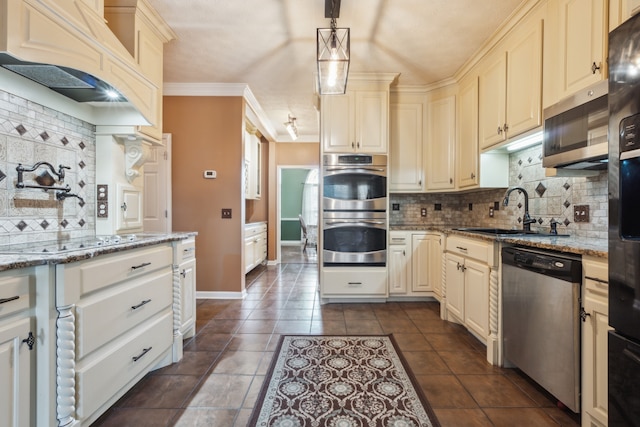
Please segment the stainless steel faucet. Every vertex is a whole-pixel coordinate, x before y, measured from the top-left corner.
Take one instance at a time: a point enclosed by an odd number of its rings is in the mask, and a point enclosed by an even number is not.
[[[528,199],[528,194],[524,188],[520,187],[514,187],[507,190],[503,202],[503,206],[508,206],[510,193],[517,190],[524,195],[524,206],[523,227],[523,231],[527,232],[532,230],[531,229],[530,225],[536,221],[530,217],[528,203],[529,197]]]

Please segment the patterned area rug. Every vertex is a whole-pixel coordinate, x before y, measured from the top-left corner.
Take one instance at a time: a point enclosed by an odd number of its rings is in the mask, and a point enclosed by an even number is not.
[[[408,366],[397,347],[392,336],[282,336],[256,405],[249,426],[270,427],[415,427],[440,426]]]

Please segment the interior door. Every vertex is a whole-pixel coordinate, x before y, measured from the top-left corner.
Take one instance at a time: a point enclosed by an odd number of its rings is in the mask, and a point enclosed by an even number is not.
[[[163,146],[155,147],[151,150],[151,159],[144,166],[143,218],[143,227],[145,231],[149,231],[167,233],[171,233],[171,159],[170,155],[171,151],[171,134],[163,134]]]

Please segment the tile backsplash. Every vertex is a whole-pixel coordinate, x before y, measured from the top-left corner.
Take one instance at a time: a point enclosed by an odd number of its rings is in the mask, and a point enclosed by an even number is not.
[[[608,182],[606,169],[594,177],[546,177],[541,164],[541,145],[510,154],[509,179],[510,187],[517,186],[524,188],[529,197],[529,213],[537,222],[531,225],[532,230],[549,231],[551,219],[558,222],[558,233],[580,237],[606,239],[608,226]],[[390,220],[391,225],[418,224],[441,226],[472,226],[506,228],[521,228],[524,211],[524,196],[517,191],[511,193],[508,207],[502,205],[506,189],[492,189],[466,193],[444,194],[391,194],[391,203],[399,203],[400,211],[391,211]],[[589,207],[590,222],[574,222],[574,205],[585,205]],[[427,217],[421,217],[421,208],[427,208]],[[493,217],[490,217],[490,208],[497,207]]]
[[[0,90],[0,244],[78,237],[95,233],[95,175],[96,169],[95,126],[68,115]],[[49,162],[57,172],[59,165],[68,166],[63,183],[56,181],[52,185],[57,187],[69,185],[71,193],[78,195],[84,199],[70,198],[60,201],[56,199],[56,191],[25,188],[16,188],[18,163],[28,168],[38,162]],[[41,183],[56,177],[47,167],[41,166],[33,172],[24,172],[24,183],[36,185],[35,178],[41,177]]]

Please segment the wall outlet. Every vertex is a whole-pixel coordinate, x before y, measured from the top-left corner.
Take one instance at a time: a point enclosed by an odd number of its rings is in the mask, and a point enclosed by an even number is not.
[[[399,211],[400,209],[400,204],[398,203],[392,203],[392,210],[395,211]]]
[[[232,217],[232,209],[227,209],[223,208],[222,211],[222,218],[225,219],[231,219]]]
[[[492,207],[489,207],[489,217],[494,217],[494,207],[490,206]]]
[[[421,207],[421,217],[426,217],[427,215],[427,210],[424,206],[422,209]]]
[[[590,219],[589,214],[589,205],[574,205],[574,222],[578,223],[582,223],[589,222]]]

